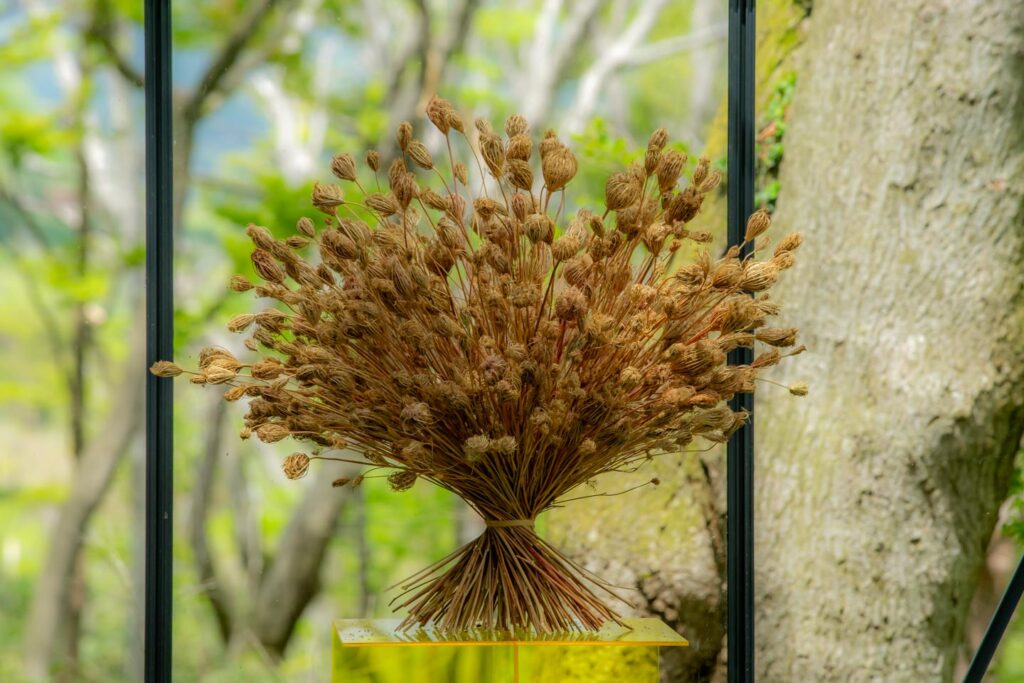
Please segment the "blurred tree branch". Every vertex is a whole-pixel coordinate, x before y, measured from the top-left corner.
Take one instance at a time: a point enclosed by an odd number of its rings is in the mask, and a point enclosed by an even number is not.
[[[199,79],[198,84],[184,99],[180,106],[180,117],[186,126],[191,126],[201,117],[203,107],[213,95],[220,94],[222,85],[239,62],[241,55],[257,35],[263,23],[278,5],[286,9],[294,4],[294,0],[260,0],[250,6],[207,65]]]
[[[529,120],[540,124],[548,120],[556,86],[563,79],[600,12],[607,4],[607,0],[581,0],[573,3],[568,17],[562,26],[558,25],[563,6],[563,0],[545,0],[535,23],[534,38],[520,59],[524,65],[519,88],[525,94],[521,113]]]
[[[126,81],[136,87],[140,88],[144,86],[144,75],[133,66],[121,52],[116,43],[116,26],[109,0],[97,0],[85,33],[86,40],[100,47],[116,69]]]
[[[69,601],[75,564],[85,539],[85,530],[92,514],[108,489],[118,463],[141,427],[144,401],[143,382],[139,381],[139,370],[145,366],[144,306],[140,306],[136,313],[131,337],[134,341],[119,389],[115,394],[114,404],[97,431],[97,435],[86,446],[75,469],[75,480],[68,499],[60,508],[56,525],[51,533],[47,559],[37,580],[23,644],[26,660],[26,671],[30,677],[42,679],[48,675],[57,637],[63,626],[61,620]]]
[[[224,423],[227,413],[227,403],[223,398],[223,392],[216,392],[211,399],[211,404],[204,421],[206,432],[196,478],[192,485],[189,524],[189,538],[195,555],[194,560],[198,582],[213,611],[219,633],[225,643],[230,642],[234,624],[233,612],[222,581],[215,568],[209,546],[206,530],[206,522],[212,499],[215,471],[223,444]]]

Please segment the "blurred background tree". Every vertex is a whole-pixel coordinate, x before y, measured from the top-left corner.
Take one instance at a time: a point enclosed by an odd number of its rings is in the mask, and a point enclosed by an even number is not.
[[[812,348],[791,370],[811,384],[812,395],[796,406],[767,389],[759,400],[759,665],[765,681],[852,680],[866,670],[882,680],[948,680],[956,661],[968,658],[1017,553],[1019,488],[1008,490],[1022,426],[1021,292],[1024,70],[1019,55],[1024,19],[1011,0],[938,7],[920,0],[851,5],[823,0],[758,3],[759,204],[779,211],[779,230],[802,230],[822,269],[797,268],[785,297],[788,318],[805,328]],[[141,680],[143,480],[142,413],[144,205],[141,8],[129,0],[11,0],[0,7],[0,276],[6,296],[0,308],[0,680]],[[250,272],[244,226],[253,221],[285,235],[306,211],[313,179],[326,179],[330,154],[376,146],[390,156],[395,124],[410,119],[429,146],[441,143],[422,123],[422,106],[435,92],[496,123],[515,110],[527,115],[536,133],[551,125],[570,137],[585,170],[573,184],[579,203],[601,202],[600,177],[633,158],[656,126],[725,168],[725,0],[402,0],[390,2],[327,0],[216,0],[174,4],[177,347],[186,364],[201,346],[219,344],[244,354],[221,322],[250,303],[224,287],[231,274]],[[399,497],[378,486],[333,491],[329,467],[300,484],[284,482],[277,466],[285,450],[237,440],[240,408],[181,387],[176,412],[175,676],[182,681],[325,680],[329,621],[340,615],[388,615],[385,588],[476,534],[479,522],[443,492],[421,487]],[[666,681],[724,681],[725,516],[722,451],[662,459],[655,468],[664,483],[655,493],[584,501],[546,520],[549,535],[593,569],[629,588],[638,611],[663,617],[692,641],[666,665]],[[998,681],[1024,680],[1024,634],[1013,632],[997,668]],[[708,210],[707,229],[724,233],[724,191]],[[848,320],[829,316],[845,300]]]

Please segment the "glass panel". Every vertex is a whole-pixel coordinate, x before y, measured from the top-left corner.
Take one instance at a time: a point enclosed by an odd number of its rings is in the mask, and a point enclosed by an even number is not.
[[[558,231],[579,207],[602,207],[607,176],[644,156],[649,134],[661,125],[669,130],[673,148],[690,154],[683,172],[688,179],[705,152],[713,169],[725,170],[726,15],[724,3],[706,0],[663,2],[473,2],[377,3],[301,2],[288,9],[226,1],[175,5],[176,148],[179,228],[176,302],[180,364],[194,370],[203,346],[222,346],[247,364],[254,356],[224,325],[232,316],[269,307],[274,302],[225,289],[233,274],[255,279],[246,224],[265,225],[276,239],[297,238],[297,220],[310,216],[320,232],[325,218],[309,204],[314,182],[338,182],[331,174],[331,155],[351,152],[363,187],[375,190],[397,152],[395,127],[408,119],[443,173],[450,174],[445,140],[422,115],[432,94],[453,101],[473,138],[473,117],[485,116],[499,133],[508,114],[524,113],[537,140],[552,127],[578,158],[580,170],[567,194]],[[368,478],[359,488],[331,487],[332,480],[356,475],[347,463],[315,461],[304,481],[287,481],[280,467],[289,453],[309,451],[309,442],[240,440],[247,399],[225,405],[222,386],[195,387],[181,381],[176,390],[176,547],[175,678],[180,681],[266,675],[268,667],[289,680],[326,679],[330,674],[330,625],[337,618],[390,617],[393,586],[486,532],[481,519],[448,492],[421,481],[406,493],[394,493],[383,479]],[[587,498],[539,519],[536,527],[554,546],[619,587],[634,607],[611,604],[625,615],[657,614],[696,645],[671,655],[670,669],[683,677],[714,671],[725,639],[724,448],[663,456],[637,473],[615,473],[597,482],[609,494],[659,478],[662,486],[617,497]],[[725,185],[706,195],[704,213],[688,228],[711,233],[716,252],[724,240]],[[385,158],[379,182],[365,167],[363,153],[373,147]],[[364,193],[343,182],[349,202]],[[481,177],[470,163],[470,186]],[[456,135],[456,152],[469,153]]]
[[[46,1],[0,3],[0,249],[0,468],[0,681],[141,680],[143,584],[143,361],[144,147],[141,80],[141,10],[133,3],[59,3]]]

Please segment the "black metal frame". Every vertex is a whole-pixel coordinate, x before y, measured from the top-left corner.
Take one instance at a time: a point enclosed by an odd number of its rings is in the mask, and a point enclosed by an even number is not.
[[[976,651],[964,678],[964,683],[981,683],[1016,608],[1024,594],[1024,557],[1017,567],[999,602],[983,638]]]
[[[754,485],[754,398],[752,394],[738,394],[729,402],[732,410],[745,410],[751,415],[748,423],[730,437],[727,447],[727,622],[728,683],[752,683],[754,679]],[[754,209],[755,109],[754,71],[755,59],[755,0],[730,0],[728,42],[728,107],[727,240],[730,245],[742,244],[747,219]],[[739,348],[729,353],[730,364],[749,364],[754,357],[751,349]],[[741,256],[749,253],[749,245],[742,250]]]
[[[145,0],[146,199],[146,303],[147,367],[158,360],[170,360],[173,354],[173,189],[170,0]],[[146,497],[144,670],[146,683],[170,683],[172,666],[171,653],[172,586],[173,570],[172,540],[173,528],[172,504],[173,476],[173,387],[171,378],[159,378],[141,369],[146,374]]]
[[[147,251],[146,264],[147,324],[147,364],[173,358],[173,191],[170,0],[145,0],[145,42]],[[146,374],[146,514],[145,683],[171,683],[172,559],[173,394],[171,380]],[[751,421],[730,439],[727,450],[727,540],[728,570],[727,640],[730,683],[753,683],[754,677],[753,508],[753,401],[751,395],[739,395],[732,403],[733,410],[744,409],[751,413]],[[755,0],[729,0],[728,183],[728,240],[730,244],[741,243],[747,217],[754,209],[754,116]],[[750,363],[751,350],[738,349],[730,354],[730,363]],[[1020,583],[1024,586],[1024,573],[1019,569]]]

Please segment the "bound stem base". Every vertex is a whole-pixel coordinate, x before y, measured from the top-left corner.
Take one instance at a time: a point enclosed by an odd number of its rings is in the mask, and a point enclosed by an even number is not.
[[[411,577],[401,585],[404,591],[390,603],[396,609],[408,608],[409,612],[399,628],[404,629],[428,625],[447,631],[479,629],[514,631],[525,630],[540,633],[599,630],[606,622],[623,623],[616,614],[599,599],[584,580],[619,600],[624,600],[613,591],[611,586],[582,568],[538,536],[532,528],[523,526],[487,527],[482,535],[440,561]]]

